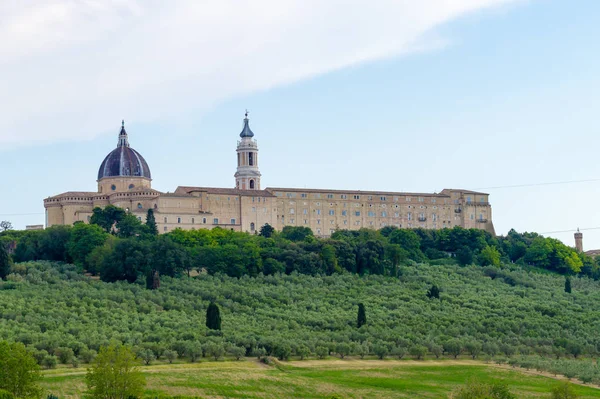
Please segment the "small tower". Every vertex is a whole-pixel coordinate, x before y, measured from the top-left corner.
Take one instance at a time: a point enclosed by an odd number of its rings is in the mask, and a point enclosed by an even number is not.
[[[575,243],[576,250],[579,252],[583,252],[583,248],[582,241],[583,234],[579,231],[579,227],[577,230],[578,231],[574,233]]]
[[[249,126],[248,111],[246,111],[244,121],[243,129],[240,135],[241,139],[237,145],[237,170],[234,176],[236,181],[236,188],[243,190],[260,190],[260,180],[261,174],[258,167],[258,151],[257,142],[253,138],[254,135]]]

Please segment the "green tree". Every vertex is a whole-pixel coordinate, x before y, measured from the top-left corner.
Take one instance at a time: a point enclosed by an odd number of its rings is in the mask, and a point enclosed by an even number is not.
[[[468,382],[465,386],[459,388],[452,393],[451,398],[456,399],[518,399],[515,395],[511,393],[507,385],[500,383],[483,383],[473,380]]]
[[[341,268],[339,267],[337,259],[335,253],[335,249],[331,244],[327,244],[322,247],[321,251],[320,256],[324,264],[326,272],[329,275],[341,272]]]
[[[495,246],[485,246],[482,250],[479,256],[479,260],[482,266],[488,266],[486,265],[495,266],[500,266],[500,254]]]
[[[156,356],[154,353],[151,349],[145,349],[139,352],[139,358],[140,358],[144,361],[145,365],[150,365],[152,361],[156,360]]]
[[[137,217],[130,212],[126,212],[120,220],[116,224],[117,236],[121,238],[129,238],[137,236],[141,234],[146,231],[145,227]]]
[[[359,303],[358,306],[357,325],[358,329],[367,323],[366,312],[365,307],[363,303]]]
[[[281,232],[281,236],[285,239],[292,241],[303,241],[310,237],[315,237],[312,231],[309,227],[295,226],[284,226]]]
[[[408,258],[417,261],[421,261],[425,259],[425,257],[421,250],[421,239],[418,234],[411,230],[405,229],[395,229],[389,236],[389,242],[392,244],[396,244],[406,251]]]
[[[444,343],[443,348],[444,346],[444,350],[454,357],[456,359],[462,352],[463,348],[461,342],[456,339],[452,339]]]
[[[38,385],[41,375],[38,364],[32,354],[26,350],[25,346],[21,343],[9,343],[2,341],[0,344],[0,390],[4,390],[19,398],[39,397],[42,391]]]
[[[463,266],[469,265],[473,263],[473,254],[472,250],[468,247],[464,246],[457,251],[456,256],[458,263]]]
[[[267,223],[260,228],[260,233],[259,235],[266,238],[270,238],[274,234],[275,230],[271,225]]]
[[[439,299],[440,290],[435,284],[428,290],[427,294],[426,294],[429,299],[436,298],[434,299]]]
[[[87,373],[86,380],[90,397],[96,399],[126,399],[130,397],[140,397],[143,393],[146,384],[144,376],[139,369],[138,365],[139,363],[130,347],[114,344],[112,344],[107,347],[102,347]]]
[[[9,274],[11,266],[11,261],[10,256],[6,247],[4,243],[0,241],[0,279],[3,280],[7,278],[5,277]]]
[[[109,233],[113,232],[113,228],[115,224],[122,220],[125,214],[125,210],[121,208],[111,205],[107,205],[104,209],[97,207],[93,209],[93,213],[90,219],[90,224],[94,224],[100,226],[105,232]]]
[[[68,254],[75,264],[86,270],[89,268],[88,260],[88,256],[97,248],[102,246],[106,242],[107,235],[99,226],[91,224],[77,223],[71,228],[69,241],[66,246]]]
[[[557,385],[552,388],[551,393],[550,399],[576,399],[580,397],[575,391],[572,384],[568,382],[564,382]]]
[[[206,319],[206,325],[209,329],[214,330],[221,330],[221,321],[220,310],[217,304],[212,301],[207,308]]]
[[[147,227],[148,232],[152,235],[158,235],[158,229],[153,209],[149,208],[147,212],[146,220],[145,224]]]
[[[178,356],[177,352],[173,350],[165,350],[163,353],[164,358],[167,359],[170,364],[172,364],[174,360],[176,360]]]
[[[424,358],[424,357],[427,353],[427,348],[421,345],[415,345],[410,348],[410,354],[418,360],[420,360]]]
[[[564,290],[566,293],[570,293],[572,292],[571,281],[570,277],[567,276],[565,279],[565,283]]]

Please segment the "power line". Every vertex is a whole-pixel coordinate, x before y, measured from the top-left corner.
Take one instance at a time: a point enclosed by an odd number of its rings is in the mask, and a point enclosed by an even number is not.
[[[593,179],[577,180],[563,181],[553,182],[533,183],[514,185],[499,186],[491,187],[484,187],[476,188],[473,190],[488,190],[493,189],[514,188],[531,187],[538,186],[555,185],[566,184],[577,183],[596,182],[600,181],[600,178]]]
[[[46,213],[20,213],[22,214],[16,213],[12,213],[14,214],[0,214],[0,216],[21,216],[38,215],[43,215]]]
[[[556,231],[542,232],[538,234],[548,234],[563,233],[580,231],[593,230],[599,230],[600,228],[600,227],[592,227],[588,228],[583,228],[566,230]]]

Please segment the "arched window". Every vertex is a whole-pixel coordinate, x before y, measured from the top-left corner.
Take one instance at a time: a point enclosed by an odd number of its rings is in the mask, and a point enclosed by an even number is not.
[[[254,153],[250,152],[249,155],[249,165],[252,166],[254,165]]]
[[[255,188],[255,184],[254,180],[250,180],[250,189],[254,189]]]
[[[252,222],[250,225],[250,229],[253,233],[255,230],[255,223]]]
[[[137,206],[138,209],[142,209],[143,207],[141,203],[138,203]]]

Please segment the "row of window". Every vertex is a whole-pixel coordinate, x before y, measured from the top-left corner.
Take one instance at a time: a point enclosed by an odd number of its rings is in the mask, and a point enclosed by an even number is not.
[[[441,221],[445,227],[446,223],[449,227],[451,225],[451,221]],[[432,225],[433,228],[437,228],[437,223],[438,219],[432,219],[435,221]],[[359,226],[361,225],[361,221],[359,220],[354,221],[354,225]],[[294,224],[296,223],[294,218],[289,219],[289,224]],[[308,219],[304,219],[303,222],[304,225],[308,225],[310,224]],[[370,221],[366,223],[372,227],[376,222]],[[330,225],[336,225],[336,220],[330,220]],[[342,224],[346,226],[348,225],[348,220],[343,220]],[[419,222],[425,222],[427,218],[419,218]],[[321,225],[321,219],[317,219],[316,222],[317,225]],[[386,227],[387,223],[383,221],[379,224]],[[422,223],[418,226],[425,228],[426,224]],[[408,222],[408,227],[413,227],[412,223]],[[391,224],[398,227],[403,226],[400,224]],[[284,225],[286,224],[284,220],[281,221]],[[407,219],[410,221],[413,219]]]
[[[219,224],[219,218],[213,218],[213,223],[211,224]],[[236,220],[235,218],[231,218],[230,220],[230,224],[234,225],[236,224]],[[182,223],[182,219],[181,217],[177,217],[177,223],[180,224]],[[203,217],[205,218],[202,218],[202,224],[207,224],[207,218]],[[169,218],[165,216],[164,218],[164,222],[165,224],[169,223],[168,219]],[[195,224],[195,219],[193,216],[191,219],[191,224]]]
[[[386,196],[377,196],[369,195],[366,196],[367,200],[379,199],[379,201],[385,201],[392,200],[397,203],[401,198],[397,196],[390,197]],[[361,199],[361,195],[354,195],[340,194],[338,198],[346,200],[350,198],[356,200]],[[411,202],[413,198],[417,198],[417,202],[425,202],[425,197],[411,197],[408,196],[404,198],[406,202]],[[293,192],[289,192],[285,194],[287,198],[295,198],[298,196]],[[313,196],[314,199],[318,199],[322,198],[321,193],[314,193]],[[300,198],[309,198],[309,195],[306,193],[300,193]],[[327,194],[326,197],[328,199],[334,199],[336,195],[332,194]],[[432,203],[436,203],[438,199],[434,197],[430,199]],[[279,197],[283,195],[282,193],[278,192],[275,195]],[[444,203],[446,203],[446,199],[444,199]]]

